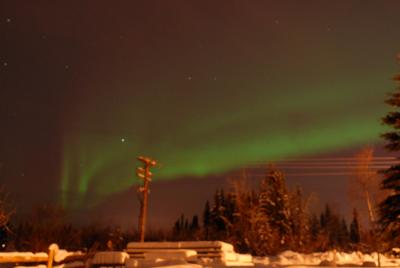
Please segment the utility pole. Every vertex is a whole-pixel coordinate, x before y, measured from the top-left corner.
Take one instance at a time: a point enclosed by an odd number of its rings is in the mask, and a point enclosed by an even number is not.
[[[149,187],[149,183],[151,180],[152,173],[150,172],[150,168],[156,166],[156,161],[149,158],[150,157],[139,156],[137,159],[143,163],[143,167],[138,167],[136,174],[139,178],[143,180],[143,185],[139,187],[138,191],[139,191],[140,208],[139,223],[139,232],[140,242],[144,242],[145,234],[145,227],[147,215],[148,201]]]

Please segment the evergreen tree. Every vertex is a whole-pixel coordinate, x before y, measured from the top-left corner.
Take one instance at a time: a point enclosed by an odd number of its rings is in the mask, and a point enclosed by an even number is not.
[[[256,203],[255,209],[252,211],[251,224],[253,232],[256,236],[257,243],[252,242],[252,247],[254,248],[254,252],[258,255],[264,255],[272,253],[278,249],[279,251],[280,243],[281,242],[275,243],[278,239],[280,242],[280,237],[273,237],[273,234],[277,234],[271,228],[269,216],[270,211],[269,209],[270,205],[269,192],[269,184],[263,179],[259,187],[258,199]],[[251,195],[255,195],[254,191],[249,196],[251,199]]]
[[[360,241],[360,233],[358,219],[358,214],[356,209],[354,209],[353,212],[353,218],[352,222],[350,226],[350,241],[354,244],[358,244]]]
[[[244,253],[250,253],[259,256],[267,255],[266,247],[270,240],[259,231],[266,229],[261,226],[263,225],[267,225],[267,222],[265,213],[260,213],[259,201],[259,197],[253,189],[249,189],[247,185],[242,181],[233,181],[233,188],[232,201],[234,202],[233,222],[231,229],[231,234],[228,241],[232,243],[239,252]],[[266,232],[266,236],[272,232]]]
[[[341,223],[338,215],[335,213],[336,214],[332,214],[331,219],[329,223],[327,231],[328,231],[328,235],[330,247],[335,248],[340,248],[343,246],[341,242],[341,238],[343,238],[343,235],[341,233]]]
[[[184,230],[186,233],[189,229],[189,220],[186,218],[184,222]]]
[[[320,217],[321,235],[321,239],[324,238],[324,243],[320,243],[321,250],[325,250],[333,248],[340,248],[344,247],[343,241],[344,241],[343,234],[344,230],[343,225],[337,213],[333,212],[330,206],[326,204],[324,212],[321,213]]]
[[[337,236],[338,240],[338,245],[339,245],[341,249],[345,249],[348,247],[349,237],[349,232],[347,224],[344,218],[342,218],[340,222],[340,228]]]
[[[180,214],[182,215],[176,220],[172,229],[172,233],[173,235],[172,239],[177,240],[193,240],[193,239],[197,240],[200,238],[199,233],[200,229],[198,217],[197,215],[194,215],[191,220],[191,222],[184,214]]]
[[[235,217],[234,216],[236,212],[236,208],[235,203],[236,203],[235,199],[235,195],[231,193],[228,193],[228,194],[225,201],[225,211],[224,215],[226,219],[230,225],[234,224]]]
[[[175,239],[179,239],[178,240],[182,238],[184,231],[185,233],[184,218],[184,214],[180,214],[182,215],[175,221],[173,228],[173,234]]]
[[[211,223],[211,213],[209,201],[207,199],[203,213],[203,223],[204,239],[207,240],[209,239],[209,231]]]
[[[217,190],[214,196],[214,205],[211,211],[211,217],[215,234],[217,235],[226,231],[226,222],[224,218],[225,210],[226,210],[225,205],[225,198],[224,191],[222,190]]]
[[[310,218],[308,214],[308,204],[307,200],[303,196],[303,192],[301,187],[297,186],[295,191],[291,192],[290,197],[290,212],[291,232],[292,232],[291,239],[291,249],[298,251],[304,248],[305,245],[309,242],[310,238],[310,232],[309,230],[310,226],[310,221],[309,223]]]
[[[394,232],[392,233],[396,236],[400,235],[400,165],[398,164],[392,166],[384,171],[383,170],[384,177],[382,184],[382,188],[388,190],[389,196],[379,205],[379,213],[380,215],[379,222],[382,228]],[[396,109],[396,111],[389,112],[382,120],[384,124],[390,126],[393,130],[382,135],[382,136],[387,142],[385,146],[389,151],[400,151],[400,85],[397,89],[394,93],[393,92],[385,102]],[[400,83],[400,74],[393,79],[399,83]]]
[[[199,225],[198,216],[196,215],[195,214],[192,218],[192,220],[190,224],[190,230],[192,231],[196,231],[200,228]]]
[[[268,222],[270,226],[279,237],[279,242],[281,245],[281,249],[286,248],[288,240],[291,235],[291,230],[292,224],[290,218],[290,213],[289,196],[287,191],[283,174],[279,171],[271,167],[267,176],[261,183],[262,193],[260,197],[260,206],[262,210],[268,217]]]
[[[327,203],[325,206],[325,210],[320,216],[320,224],[322,229],[329,229],[329,226],[332,220],[332,212],[330,207]]]
[[[177,219],[174,224],[173,231],[174,234],[179,234],[181,230],[180,221],[181,220]]]
[[[320,227],[320,223],[316,214],[313,213],[310,219],[310,233],[311,239],[315,241],[317,238],[321,228]]]

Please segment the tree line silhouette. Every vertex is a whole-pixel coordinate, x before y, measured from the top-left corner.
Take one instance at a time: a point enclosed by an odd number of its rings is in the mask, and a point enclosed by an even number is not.
[[[198,216],[193,216],[191,220],[182,215],[177,220],[172,229],[173,237],[177,240],[222,240],[233,244],[238,251],[250,253],[261,256],[271,254],[275,254],[284,250],[292,250],[300,252],[306,252],[323,251],[331,249],[336,249],[346,251],[354,250],[375,251],[374,234],[368,229],[360,227],[358,212],[354,209],[352,220],[349,225],[343,216],[336,212],[327,204],[322,212],[318,215],[310,211],[311,196],[305,196],[301,188],[297,187],[292,191],[288,190],[283,173],[274,168],[270,168],[265,177],[256,189],[251,189],[242,181],[235,181],[231,190],[227,193],[222,189],[215,192],[212,202],[206,201],[202,215],[202,225],[198,224]]]

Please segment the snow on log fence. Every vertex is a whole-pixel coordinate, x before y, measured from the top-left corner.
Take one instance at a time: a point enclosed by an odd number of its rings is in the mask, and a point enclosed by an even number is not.
[[[204,265],[209,267],[212,266],[254,266],[251,255],[247,254],[240,254],[235,252],[232,245],[219,241],[194,241],[190,242],[134,242],[128,243],[127,248],[123,251],[99,251],[89,255],[81,252],[70,252],[61,249],[55,244],[50,245],[47,253],[43,252],[39,253],[25,252],[10,252],[0,253],[0,267],[2,263],[11,264],[16,267],[22,267],[55,268],[68,267],[79,268],[88,267],[92,268],[109,267],[144,267],[167,266],[173,264],[182,267],[200,268]]]
[[[59,249],[58,244],[51,244],[48,249],[48,253],[42,252],[38,253],[26,252],[6,252],[0,253],[0,264],[15,264],[15,266],[25,265],[29,266],[36,265],[42,265],[48,268],[52,268],[61,265],[68,264],[73,267],[79,268],[80,267],[85,267],[86,254],[79,252],[69,252],[65,250]]]
[[[224,266],[254,266],[253,260],[251,254],[240,254],[235,251],[233,245],[231,244],[220,241],[183,241],[179,242],[148,242],[144,243],[138,242],[128,242],[126,251],[129,255],[131,259],[141,260],[146,259],[152,259],[156,257],[168,259],[178,259],[180,258],[192,263],[197,263],[204,264],[210,261],[215,264],[220,264]]]

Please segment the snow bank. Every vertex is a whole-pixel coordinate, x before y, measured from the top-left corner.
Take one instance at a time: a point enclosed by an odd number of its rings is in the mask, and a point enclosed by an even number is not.
[[[16,266],[13,268],[47,268],[47,265],[45,265],[41,264],[43,265],[31,266]]]
[[[11,263],[32,262],[47,262],[48,257],[48,253],[42,253],[22,252],[0,252],[0,263]]]
[[[220,241],[182,241],[180,242],[132,242],[128,243],[126,251],[130,254],[131,258],[135,259],[159,259],[157,258],[168,260],[177,259],[181,259],[191,263],[197,263],[208,266],[208,264],[213,265],[238,266],[254,266],[251,255],[247,254],[239,254],[235,252],[232,244]]]
[[[360,252],[354,252],[348,253],[332,251],[312,253],[310,254],[303,254],[291,251],[285,251],[276,256],[262,257],[255,257],[253,261],[257,266],[329,266],[333,265],[342,266],[378,266],[378,255],[376,252],[371,254],[364,254]],[[380,254],[380,258],[381,266],[396,267],[400,267],[400,259],[393,258]]]
[[[144,252],[144,258],[147,259],[159,259],[157,258],[168,260],[195,260],[197,257],[197,252],[193,250],[190,250],[178,249],[176,250],[156,250]]]
[[[162,268],[160,267],[165,268],[202,268],[203,266],[196,264],[187,263],[187,264],[168,265],[166,266],[155,266],[152,268]]]
[[[57,262],[62,262],[70,258],[79,257],[81,257],[85,254],[80,251],[72,252],[70,252],[66,250],[61,249],[57,251],[54,257],[54,261]]]
[[[67,263],[59,265],[54,265],[53,268],[80,268],[84,267],[84,264],[81,262],[70,262],[72,263]],[[47,268],[47,265],[41,264],[40,265],[32,266],[31,265],[27,266],[16,266],[13,268]]]
[[[186,267],[199,268],[203,266],[199,265],[193,266],[194,265],[183,260],[177,260],[179,259],[172,260],[168,260],[157,258],[159,259],[127,259],[126,263],[125,264],[125,268],[134,268],[138,267],[142,268],[159,267],[182,267],[180,268]]]
[[[378,265],[378,253],[364,254],[358,251],[349,253],[332,251],[303,254],[292,251],[285,251],[276,256],[260,257],[254,257],[248,254],[237,254],[230,245],[226,243],[218,242],[207,243],[201,242],[189,242],[167,243],[166,249],[164,243],[144,243],[140,244],[141,248],[137,251],[142,253],[142,258],[129,258],[128,253],[113,251],[97,252],[91,261],[91,264],[110,266],[118,265],[127,268],[147,268],[151,267],[162,268],[192,268],[211,267],[215,268],[230,267],[234,266],[239,267],[247,266],[268,267],[286,266],[299,267],[321,266],[364,267],[373,267]],[[82,257],[84,255],[80,252],[69,252],[65,250],[61,250],[53,246],[54,258],[54,268],[74,268],[83,267],[85,264],[83,260],[79,261],[74,256]],[[5,260],[15,260],[8,263],[46,262],[48,258],[48,253],[16,252],[8,252],[4,253],[0,253],[0,263]],[[390,267],[400,267],[400,258],[381,254],[379,255],[381,266]],[[31,267],[40,268],[46,268],[46,265],[29,266]],[[397,248],[392,254],[395,255],[400,252]],[[19,268],[24,268],[28,266],[16,266]],[[187,246],[193,249],[182,249]],[[210,246],[215,247],[210,249],[205,246]],[[151,248],[149,244],[157,247]]]
[[[103,265],[101,264],[113,266],[114,265],[125,265],[126,260],[130,257],[129,256],[126,252],[114,251],[104,251],[100,252],[97,252],[94,256],[91,262],[92,264],[99,265]]]
[[[0,258],[15,257],[26,258],[26,259],[34,257],[48,258],[48,254],[43,252],[38,253],[28,252],[0,252]]]
[[[8,267],[13,264],[17,263],[22,265],[14,266],[19,268],[26,267],[31,267],[40,268],[47,267],[47,265],[41,264],[34,266],[34,264],[43,263],[48,263],[49,258],[53,258],[53,267],[58,268],[67,268],[84,267],[84,255],[81,251],[75,252],[69,252],[65,250],[60,250],[57,244],[51,244],[49,247],[49,254],[43,252],[39,253],[25,252],[0,252],[0,263],[10,264],[5,266]]]

